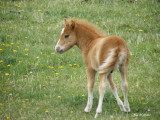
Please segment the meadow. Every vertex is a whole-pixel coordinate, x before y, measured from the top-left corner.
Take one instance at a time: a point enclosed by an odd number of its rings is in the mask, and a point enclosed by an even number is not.
[[[89,113],[83,113],[87,102],[87,80],[85,70],[80,50],[76,47],[61,55],[57,54],[54,49],[56,43],[59,39],[60,33],[64,25],[63,20],[66,18],[71,18],[84,19],[94,24],[107,35],[116,35],[125,39],[131,52],[128,80],[129,84],[129,99],[131,110],[130,114],[121,112],[108,85],[104,100],[103,109],[103,113],[96,119],[101,120],[128,120],[132,119],[145,120],[156,120],[160,119],[160,21],[160,2],[157,0],[139,0],[136,2],[126,2],[129,0],[94,0],[86,2],[81,2],[78,0],[1,0],[0,3],[0,120],[83,120],[93,120],[98,102],[98,87],[99,81],[97,76],[94,92],[94,103],[92,111]],[[119,96],[123,99],[120,85],[121,81],[118,72],[113,72],[114,77],[113,78],[119,91]]]

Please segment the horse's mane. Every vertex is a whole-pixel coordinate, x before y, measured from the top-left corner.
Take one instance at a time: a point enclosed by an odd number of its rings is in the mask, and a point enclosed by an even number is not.
[[[105,34],[98,29],[95,25],[91,24],[84,20],[71,19],[73,22],[74,20],[74,23],[78,26],[76,27],[83,28],[83,30],[86,30],[83,32],[87,32],[88,34],[88,32],[92,33],[92,34],[97,36],[100,37],[105,36]]]

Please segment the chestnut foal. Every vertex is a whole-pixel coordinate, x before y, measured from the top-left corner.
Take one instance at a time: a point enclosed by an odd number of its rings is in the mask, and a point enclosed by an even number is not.
[[[128,100],[128,91],[127,74],[129,61],[130,53],[124,40],[123,39],[116,36],[107,36],[103,33],[98,30],[94,25],[92,25],[85,21],[81,20],[72,19],[68,20],[64,19],[65,25],[66,26],[62,29],[60,39],[57,43],[55,49],[59,54],[63,53],[71,48],[75,45],[77,45],[80,50],[82,51],[84,63],[86,64],[86,69],[88,81],[88,100],[86,108],[83,110],[86,112],[90,112],[92,107],[93,101],[93,88],[95,80],[95,73],[98,72],[100,78],[99,95],[100,93],[98,106],[97,108],[95,118],[99,115],[98,114],[102,112],[102,105],[105,92],[106,88],[106,81],[108,81],[111,87],[113,94],[114,95],[121,110],[125,112],[130,112],[130,108]],[[124,104],[121,100],[118,95],[117,90],[112,80],[112,73],[115,69],[119,69],[120,73],[121,73],[122,83],[122,89],[124,97]]]

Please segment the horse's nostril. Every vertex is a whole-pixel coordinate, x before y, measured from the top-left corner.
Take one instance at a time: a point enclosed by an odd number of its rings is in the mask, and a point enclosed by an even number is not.
[[[59,52],[60,51],[60,47],[56,47],[56,51]]]

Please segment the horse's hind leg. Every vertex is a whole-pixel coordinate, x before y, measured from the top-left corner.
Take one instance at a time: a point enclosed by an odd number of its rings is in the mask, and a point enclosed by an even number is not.
[[[130,112],[130,108],[128,100],[128,86],[127,77],[128,65],[124,65],[120,66],[119,70],[120,70],[122,81],[122,89],[124,97],[124,106],[126,110],[126,112]]]
[[[96,110],[96,113],[95,118],[97,118],[99,113],[103,112],[102,111],[102,108],[103,100],[106,89],[106,80],[107,74],[105,73],[101,74],[99,74],[100,79],[99,92],[99,99],[98,106]]]
[[[112,92],[117,101],[117,103],[119,106],[121,110],[121,111],[125,111],[125,109],[123,103],[119,97],[118,95],[117,88],[115,86],[113,81],[112,80],[112,74],[109,74],[108,79]]]

